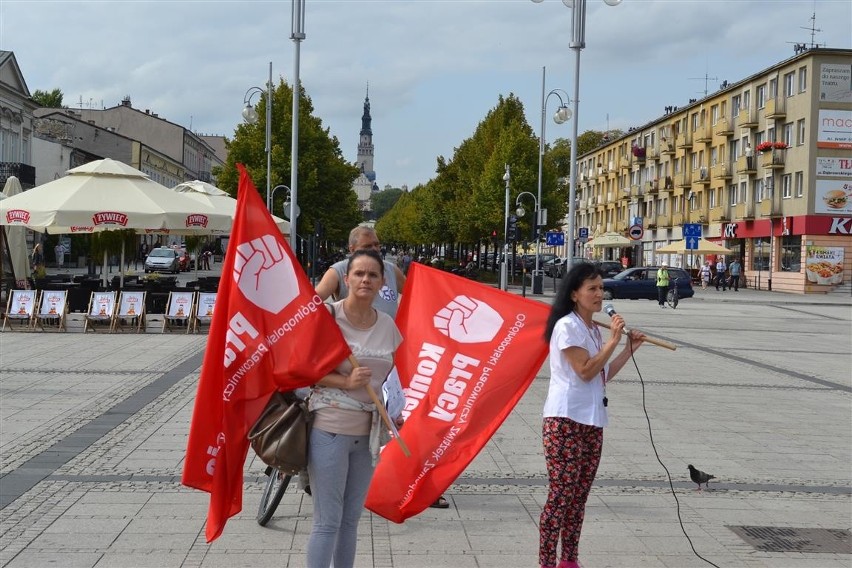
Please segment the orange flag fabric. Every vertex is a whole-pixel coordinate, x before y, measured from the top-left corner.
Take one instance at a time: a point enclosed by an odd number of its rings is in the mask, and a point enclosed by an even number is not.
[[[406,458],[397,444],[389,444],[383,450],[368,492],[366,508],[398,524],[423,511],[448,488],[476,456],[507,417],[529,386],[548,354],[548,346],[543,337],[549,306],[413,262],[410,268],[396,320],[404,339],[395,356],[395,363],[406,397],[402,435],[413,455]]]
[[[332,370],[351,353],[338,327],[314,289],[266,208],[242,164],[237,164],[240,174],[236,213],[223,267],[192,416],[182,483],[210,493],[206,538],[209,543],[221,535],[227,520],[242,509],[243,470],[249,446],[247,434],[275,390],[288,390],[313,384]]]

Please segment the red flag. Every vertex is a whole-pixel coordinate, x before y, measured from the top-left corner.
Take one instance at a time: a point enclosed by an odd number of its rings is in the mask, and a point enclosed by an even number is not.
[[[395,363],[406,395],[405,422],[401,434],[413,454],[407,459],[396,444],[386,446],[375,471],[366,501],[366,508],[398,524],[421,512],[438,498],[476,456],[512,410],[531,383],[548,354],[548,346],[542,337],[550,306],[415,263],[409,271],[396,321],[405,339],[395,355]]]
[[[191,422],[182,484],[211,493],[205,537],[209,543],[220,535],[228,518],[242,509],[243,469],[249,445],[247,434],[274,390],[287,390],[313,384],[332,370],[351,353],[338,327],[318,296],[271,217],[243,166],[237,163],[240,173],[238,200],[233,227],[224,263]]]

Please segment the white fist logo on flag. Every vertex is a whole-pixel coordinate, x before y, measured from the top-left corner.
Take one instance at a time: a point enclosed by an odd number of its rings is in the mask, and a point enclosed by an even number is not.
[[[464,295],[458,295],[434,316],[433,320],[436,329],[450,338],[460,343],[472,343],[487,342],[494,339],[504,321],[498,312],[487,304]]]
[[[235,281],[246,298],[258,307],[274,314],[278,313],[299,295],[298,281],[294,274],[292,262],[282,246],[273,235],[268,234],[237,246],[233,275]]]

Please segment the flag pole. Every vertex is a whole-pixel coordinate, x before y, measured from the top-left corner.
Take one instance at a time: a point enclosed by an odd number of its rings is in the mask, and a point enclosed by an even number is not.
[[[677,347],[676,345],[665,340],[646,335],[644,341],[670,350],[675,351]],[[603,327],[607,329],[611,329],[611,325],[595,320],[592,321],[599,326]],[[630,330],[624,329],[622,333],[626,336]]]
[[[370,397],[377,408],[380,415],[389,430],[396,433],[397,429],[392,424],[385,407],[379,398],[377,394],[370,384],[366,384],[366,389]],[[406,457],[410,457],[411,454],[407,446],[400,436],[393,436],[399,444],[401,449]],[[353,367],[360,367],[360,364],[354,355],[349,355],[348,360]]]

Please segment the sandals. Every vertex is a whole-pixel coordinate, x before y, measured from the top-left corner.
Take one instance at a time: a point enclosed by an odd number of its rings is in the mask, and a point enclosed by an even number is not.
[[[447,500],[442,496],[440,496],[435,502],[430,505],[430,508],[446,509],[449,508],[449,504]]]

